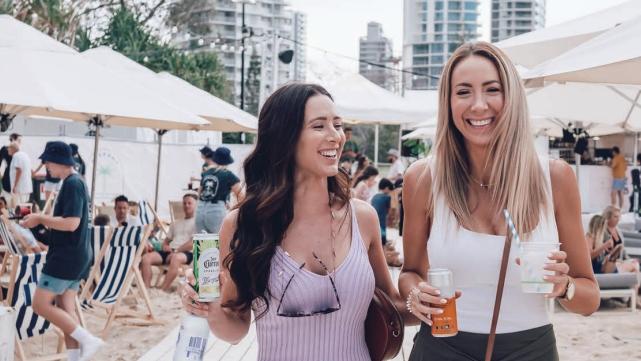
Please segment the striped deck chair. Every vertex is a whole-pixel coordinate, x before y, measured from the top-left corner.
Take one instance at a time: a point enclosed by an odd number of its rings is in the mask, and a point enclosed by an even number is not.
[[[58,341],[55,354],[52,354],[29,360],[31,361],[42,360],[57,360],[66,359],[67,355],[64,351],[64,335],[48,321],[34,313],[31,306],[36,287],[46,258],[46,252],[23,255],[15,255],[11,256],[13,265],[10,280],[10,286],[8,290],[8,295],[5,305],[9,307],[13,307],[17,312],[16,323],[16,353],[19,360],[26,360],[22,342],[36,335],[41,335],[50,330],[55,331],[58,336]],[[78,307],[77,312],[81,312]]]
[[[6,251],[3,257],[2,264],[0,267],[0,277],[2,277],[10,270],[11,260],[12,260],[11,255],[22,255],[23,253],[8,227],[9,225],[5,222],[11,222],[11,221],[3,217],[0,220],[0,238],[6,247]],[[4,287],[6,279],[2,279],[1,282]],[[2,299],[2,295],[0,291],[0,300]]]
[[[168,231],[167,227],[159,218],[157,213],[146,200],[141,200],[138,204],[138,218],[141,225],[146,225],[151,224],[153,225],[155,220],[158,220],[157,224],[159,225],[164,237],[166,236]]]
[[[153,313],[152,305],[140,273],[139,266],[143,249],[152,227],[148,226],[129,226],[115,228],[108,242],[104,244],[87,282],[95,282],[96,286],[90,293],[90,287],[85,287],[80,297],[83,309],[90,311],[96,308],[101,308],[107,310],[107,319],[102,333],[105,338],[113,321],[117,317],[128,317],[138,324],[159,324]],[[146,308],[146,313],[135,312],[119,307],[124,297],[131,295],[136,296],[131,288],[134,280],[138,290],[141,294]]]

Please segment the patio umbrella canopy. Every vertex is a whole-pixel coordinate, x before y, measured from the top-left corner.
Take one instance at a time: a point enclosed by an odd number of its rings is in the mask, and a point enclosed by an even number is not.
[[[5,120],[18,114],[62,118],[85,122],[92,122],[97,126],[96,130],[92,184],[92,204],[94,200],[96,176],[96,162],[100,127],[107,124],[135,127],[193,129],[200,125],[208,125],[207,121],[195,115],[171,106],[141,85],[80,56],[76,51],[39,32],[31,27],[9,16],[4,15],[0,17],[0,78],[5,86],[0,87],[0,114]]]
[[[118,52],[106,47],[99,47],[82,52],[81,56],[97,63],[128,78],[132,79],[156,94],[166,102],[178,108],[187,110],[199,114],[210,122],[197,128],[201,130],[230,131],[255,131],[256,119],[249,114],[227,103],[212,95],[206,96],[199,94],[199,89],[186,82],[175,80],[168,74],[162,76]],[[167,126],[157,130],[158,138],[158,152],[154,204],[154,208],[157,209],[158,202],[162,153],[162,138],[167,130],[183,128]],[[238,123],[234,119],[239,119]]]
[[[547,60],[555,57],[591,39],[600,34],[613,28],[619,24],[625,22],[641,15],[641,2],[637,0],[631,0],[619,5],[566,22],[520,35],[496,43],[494,44],[500,48],[511,58],[513,62],[530,68]]]
[[[200,126],[197,130],[207,130],[229,132],[257,132],[257,121],[256,117],[213,95],[204,91],[173,75],[165,72],[156,73],[118,52],[103,46],[85,51],[81,55],[109,69],[130,77],[143,86],[157,93],[168,103],[198,115],[210,122]]]
[[[537,66],[524,75],[524,79],[529,79],[529,84],[545,81],[624,84],[641,85],[641,34],[641,15],[610,30],[564,53]]]

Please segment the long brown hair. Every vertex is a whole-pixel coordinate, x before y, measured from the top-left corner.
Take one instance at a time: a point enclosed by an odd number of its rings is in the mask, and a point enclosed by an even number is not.
[[[514,66],[500,49],[486,42],[472,42],[460,46],[452,55],[445,65],[439,87],[439,111],[435,146],[436,168],[434,176],[436,189],[445,199],[460,225],[469,228],[472,217],[467,203],[471,171],[463,136],[454,124],[451,109],[451,80],[453,71],[462,60],[472,56],[482,57],[492,62],[498,71],[504,98],[503,109],[499,115],[492,139],[488,147],[488,155],[485,166],[491,170],[489,183],[494,185],[490,190],[493,203],[498,213],[504,208],[508,209],[519,232],[526,233],[532,230],[538,225],[542,207],[546,205],[548,188],[536,153],[531,130],[525,94],[521,81]]]
[[[236,228],[230,247],[232,252],[223,260],[238,290],[238,297],[222,305],[237,310],[248,310],[255,299],[261,299],[266,306],[261,314],[267,311],[269,304],[269,294],[268,283],[272,258],[294,216],[294,180],[296,164],[296,147],[303,129],[305,106],[310,97],[317,95],[323,95],[332,99],[331,95],[320,85],[297,83],[291,83],[276,90],[266,101],[259,114],[257,142],[254,149],[244,162],[244,170],[246,185],[246,197],[239,206]],[[337,202],[344,205],[350,200],[349,176],[339,168],[339,174],[328,178],[328,195]]]

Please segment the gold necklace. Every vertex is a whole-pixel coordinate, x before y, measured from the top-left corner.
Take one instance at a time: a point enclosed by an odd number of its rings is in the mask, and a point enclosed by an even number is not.
[[[482,189],[489,189],[489,187],[496,185],[494,184],[483,184],[483,183],[478,181],[470,175],[469,177],[474,183],[479,185]]]

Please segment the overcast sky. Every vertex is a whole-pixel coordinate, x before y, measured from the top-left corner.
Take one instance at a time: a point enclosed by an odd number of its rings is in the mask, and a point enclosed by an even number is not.
[[[308,22],[307,29],[308,59],[311,61],[328,60],[342,67],[358,68],[356,62],[325,54],[321,51],[313,49],[319,48],[358,59],[358,39],[366,34],[366,24],[370,21],[376,21],[382,24],[384,34],[393,40],[394,52],[396,56],[401,55],[403,28],[403,0],[289,0],[292,9],[306,13]],[[553,25],[622,3],[627,0],[547,0],[546,17],[546,26]],[[489,40],[490,8],[491,0],[481,0],[481,17],[483,40]]]

